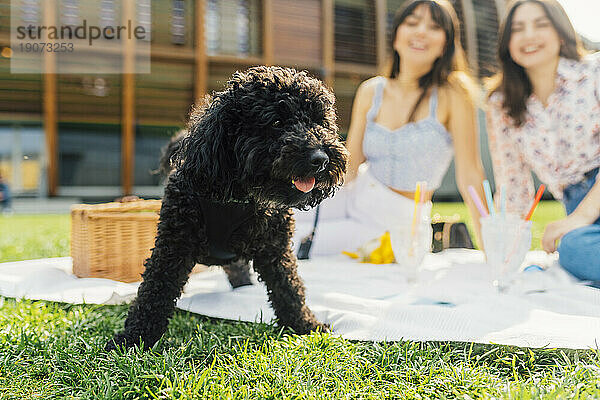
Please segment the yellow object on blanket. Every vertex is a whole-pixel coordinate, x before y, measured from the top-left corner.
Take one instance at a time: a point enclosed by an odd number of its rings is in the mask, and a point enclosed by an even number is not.
[[[386,232],[378,238],[372,239],[359,248],[356,252],[351,252],[343,251],[342,253],[352,258],[357,259],[361,262],[365,263],[380,264],[386,264],[393,263],[395,260],[391,244],[390,236],[389,232]]]

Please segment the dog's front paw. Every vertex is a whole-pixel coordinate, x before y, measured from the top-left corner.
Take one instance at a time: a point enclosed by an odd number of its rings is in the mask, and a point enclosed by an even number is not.
[[[328,324],[318,322],[312,327],[311,327],[310,331],[319,331],[323,333],[327,333],[330,332],[330,325]]]
[[[328,324],[322,323],[313,318],[309,318],[311,319],[306,319],[301,321],[296,326],[291,328],[298,334],[306,334],[317,331],[324,332],[330,332],[330,327]]]
[[[123,332],[117,334],[105,344],[105,351],[109,352],[118,348],[125,348],[125,349],[133,347],[140,344],[140,339],[138,336],[137,340]]]

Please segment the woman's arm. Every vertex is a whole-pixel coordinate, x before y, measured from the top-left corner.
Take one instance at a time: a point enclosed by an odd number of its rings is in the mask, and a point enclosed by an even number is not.
[[[469,209],[475,227],[477,239],[480,249],[482,246],[479,217],[479,213],[471,197],[468,193],[468,187],[473,186],[479,194],[480,198],[484,199],[482,183],[485,178],[479,150],[479,139],[475,109],[474,105],[467,92],[453,85],[448,89],[448,102],[449,108],[448,129],[452,136],[455,156],[455,173],[457,185],[462,197]]]
[[[556,242],[560,239],[567,233],[575,229],[585,226],[593,224],[600,215],[600,176],[598,176],[596,182],[575,210],[567,217],[551,223],[546,226],[542,240],[542,246],[545,251],[553,253],[556,249]],[[593,70],[592,74],[596,83],[596,94],[598,102],[600,103],[600,52],[586,56],[586,61],[591,63]]]
[[[355,179],[359,167],[366,159],[363,153],[363,141],[367,118],[367,114],[371,104],[374,93],[374,80],[371,79],[362,83],[357,90],[354,100],[350,124],[346,142],[346,146],[350,153],[350,156],[345,181],[347,183]]]
[[[567,217],[551,223],[546,226],[542,240],[542,246],[545,251],[549,253],[556,251],[556,242],[560,239],[567,233],[575,229],[592,224],[600,217],[600,180],[597,180],[596,182],[575,210]]]

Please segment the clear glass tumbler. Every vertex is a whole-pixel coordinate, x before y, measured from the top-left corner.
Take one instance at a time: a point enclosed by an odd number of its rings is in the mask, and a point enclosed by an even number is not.
[[[531,232],[532,222],[523,220],[517,216],[512,214],[501,215],[500,213],[493,216],[488,216],[480,219],[481,225],[481,233],[487,261],[487,263],[491,270],[492,283],[500,292],[504,291],[509,287],[525,257],[530,248],[532,239]]]
[[[396,262],[401,265],[406,272],[408,282],[416,282],[418,269],[422,262],[425,255],[431,251],[432,233],[430,218],[428,215],[422,215],[415,225],[414,230],[411,224],[407,224],[396,226],[390,230],[390,237],[392,249]]]

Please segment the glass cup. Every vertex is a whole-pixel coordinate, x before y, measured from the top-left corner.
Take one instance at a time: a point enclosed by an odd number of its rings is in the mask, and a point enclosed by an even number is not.
[[[414,230],[411,224],[398,225],[390,230],[390,239],[393,253],[397,264],[401,265],[406,272],[408,282],[416,282],[418,269],[427,253],[431,252],[432,234],[432,229],[429,215],[422,215],[415,225]]]
[[[504,215],[496,214],[497,215],[484,217],[480,219],[481,225],[481,233],[487,261],[487,264],[490,268],[493,286],[502,292],[508,289],[525,257],[530,248],[532,239],[531,232],[532,222],[523,220],[514,214],[508,214]]]

